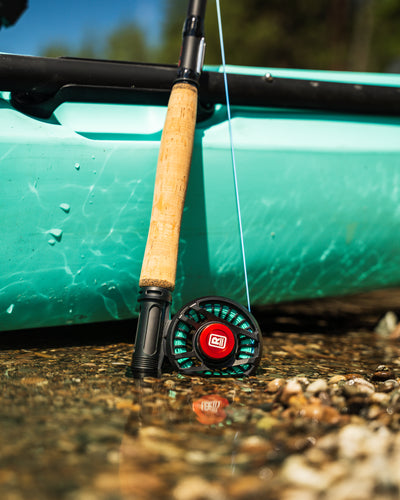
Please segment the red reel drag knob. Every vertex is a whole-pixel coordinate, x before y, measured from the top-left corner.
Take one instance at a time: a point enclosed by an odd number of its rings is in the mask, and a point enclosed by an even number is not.
[[[241,376],[253,374],[260,361],[262,349],[262,337],[260,329],[254,317],[243,306],[225,298],[214,296],[200,298],[189,303],[182,307],[172,319],[163,339],[163,348],[172,366],[182,372],[189,375],[220,376]]]
[[[212,323],[207,325],[197,333],[198,338],[197,339],[199,349],[202,354],[211,360],[221,360],[231,356],[235,349],[236,344],[235,337],[231,329],[227,325],[220,323]]]

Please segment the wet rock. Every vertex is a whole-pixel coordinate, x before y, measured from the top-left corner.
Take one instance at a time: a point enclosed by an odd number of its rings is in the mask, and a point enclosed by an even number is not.
[[[189,476],[181,479],[173,490],[172,497],[175,500],[227,500],[226,494],[220,485],[214,484],[206,480],[200,476]]]
[[[400,405],[400,391],[399,389],[395,389],[390,393],[389,402],[391,406],[395,406]]]
[[[230,406],[226,407],[226,413],[228,418],[230,418],[233,422],[238,423],[244,423],[248,421],[251,415],[251,413],[248,408],[244,408],[234,407]]]
[[[284,404],[288,405],[289,403],[289,399],[294,396],[299,396],[297,395],[302,394],[302,387],[299,381],[295,379],[289,379],[286,383],[282,390],[282,392],[280,396],[280,401]]]
[[[268,452],[271,448],[271,444],[267,440],[262,438],[258,436],[249,436],[242,440],[239,447],[239,451],[245,453],[264,453]]]
[[[42,377],[36,376],[27,376],[29,377],[24,377],[20,380],[21,384],[29,386],[43,386],[48,384],[49,382],[48,380]]]
[[[329,390],[328,389],[328,384],[326,380],[324,379],[317,379],[309,384],[307,387],[306,392],[311,394],[315,394]]]
[[[389,339],[392,340],[398,340],[400,337],[400,324],[399,322],[390,334]]]
[[[154,426],[151,426],[140,429],[139,437],[141,446],[150,454],[157,454],[165,459],[170,460],[176,459],[180,457],[182,453],[180,449],[174,441],[173,436],[168,432],[160,428]]]
[[[282,492],[281,500],[316,500],[318,496],[318,493],[314,491],[309,489],[293,488],[289,488]]]
[[[341,387],[346,396],[361,396],[363,397],[371,395],[375,392],[375,388],[373,384],[369,382],[365,379],[360,377],[355,377],[342,383]]]
[[[370,395],[369,400],[370,403],[374,403],[382,405],[386,405],[389,403],[390,397],[387,393],[386,395],[384,392],[377,391],[379,392],[374,392],[374,393]]]
[[[378,323],[375,328],[375,332],[379,335],[386,338],[390,336],[390,335],[396,327],[398,322],[398,318],[396,314],[392,311],[388,311]]]
[[[338,445],[337,434],[333,433],[328,433],[320,438],[318,441],[317,446],[318,448],[327,454],[332,455],[334,455],[338,447]]]
[[[330,479],[323,471],[314,469],[315,468],[309,466],[305,458],[300,455],[292,455],[284,462],[282,470],[282,478],[291,485],[302,488],[307,488],[316,491],[323,491],[327,489],[330,484]]]
[[[399,383],[396,380],[392,379],[388,379],[383,382],[379,383],[377,386],[377,391],[381,393],[387,393],[391,392],[399,387]]]
[[[338,442],[339,456],[346,459],[354,460],[364,455],[365,449],[365,444],[367,443],[370,436],[370,431],[361,425],[349,424],[341,429],[338,434]]]
[[[274,407],[274,403],[272,402],[265,402],[267,403],[263,403],[258,407],[264,412],[270,412]]]
[[[285,380],[281,378],[276,378],[273,380],[268,382],[266,387],[265,391],[269,393],[276,393],[281,389],[283,388],[285,384]]]
[[[228,489],[228,496],[229,500],[254,500],[258,499],[265,498],[266,487],[268,483],[264,480],[259,477],[251,475],[244,475],[241,477],[233,480],[231,484]]]
[[[320,402],[314,402],[303,407],[299,412],[300,416],[310,419],[316,422],[321,422],[331,424],[335,424],[339,422],[341,418],[341,416],[335,408],[321,404]]]
[[[164,381],[164,385],[167,389],[171,390],[175,389],[176,385],[175,381],[171,380],[172,379],[168,379]]]
[[[191,464],[195,465],[199,465],[212,464],[218,461],[218,454],[212,450],[208,452],[201,450],[194,449],[189,451],[184,455],[185,461]]]
[[[117,491],[120,489],[125,497],[130,498],[134,498],[138,500],[146,500],[153,497],[158,497],[164,490],[165,492],[166,485],[163,480],[158,477],[150,471],[148,472],[139,471],[134,469],[127,469],[123,468],[120,472],[119,477],[113,474],[103,474],[97,478],[97,488],[108,491],[111,493]]]
[[[264,417],[263,417],[257,422],[256,427],[261,430],[268,431],[274,427],[278,426],[281,423],[278,419],[271,416],[266,416]]]
[[[373,420],[377,418],[381,415],[382,411],[382,407],[381,409],[380,405],[374,404],[369,407],[367,415],[370,420]]]
[[[336,394],[331,397],[331,402],[333,406],[334,407],[340,411],[344,409],[346,406],[346,400],[344,396],[337,394]]]
[[[383,381],[394,378],[394,373],[392,369],[389,367],[385,365],[379,365],[374,372],[371,378],[371,380],[376,381]]]
[[[308,404],[308,400],[307,399],[303,393],[299,393],[291,396],[285,401],[288,406],[294,408],[301,408],[307,405]]]
[[[343,375],[335,375],[331,377],[328,382],[329,385],[337,384],[342,381],[346,380],[346,377]]]
[[[332,485],[327,492],[325,496],[325,500],[368,500],[374,498],[373,491],[373,481],[367,477],[365,478],[349,478]]]

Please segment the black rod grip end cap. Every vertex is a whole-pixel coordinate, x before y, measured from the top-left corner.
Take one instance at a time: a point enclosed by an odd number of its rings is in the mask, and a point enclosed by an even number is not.
[[[165,323],[169,318],[169,309],[172,298],[170,290],[153,286],[149,286],[140,288],[138,300],[140,304],[140,309],[135,342],[135,349],[132,358],[130,374],[135,378],[142,378],[146,376],[159,377],[162,360],[161,344]]]

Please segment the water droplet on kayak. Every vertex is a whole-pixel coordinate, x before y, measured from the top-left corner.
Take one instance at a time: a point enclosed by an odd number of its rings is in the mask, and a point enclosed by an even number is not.
[[[79,170],[80,168],[80,164],[76,162],[74,166],[76,170]]]
[[[97,171],[95,170],[93,170],[93,174],[97,174]]]
[[[60,241],[63,233],[62,229],[54,228],[48,231],[48,233],[52,235],[57,241]]]
[[[6,310],[8,314],[12,314],[13,310],[15,306],[16,305],[12,304],[6,309],[8,310]]]
[[[62,210],[66,213],[69,213],[70,209],[70,205],[66,203],[61,203],[59,206],[61,210]]]
[[[54,246],[56,242],[56,240],[54,239],[49,239],[48,242],[49,245]]]

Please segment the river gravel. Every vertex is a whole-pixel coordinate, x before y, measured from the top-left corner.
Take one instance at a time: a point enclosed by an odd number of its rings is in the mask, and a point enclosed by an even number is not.
[[[256,376],[242,379],[191,378],[172,372],[163,374],[160,379],[147,378],[135,383],[125,375],[132,351],[128,330],[134,328],[134,322],[121,325],[96,325],[97,330],[87,326],[32,332],[16,332],[2,335],[0,375],[1,396],[0,415],[0,498],[5,500],[46,499],[84,500],[161,499],[184,500],[276,499],[291,500],[379,500],[400,498],[400,340],[393,333],[396,327],[395,313],[400,311],[400,291],[393,290],[342,301],[335,300],[292,304],[256,311],[264,336],[264,355]]]

